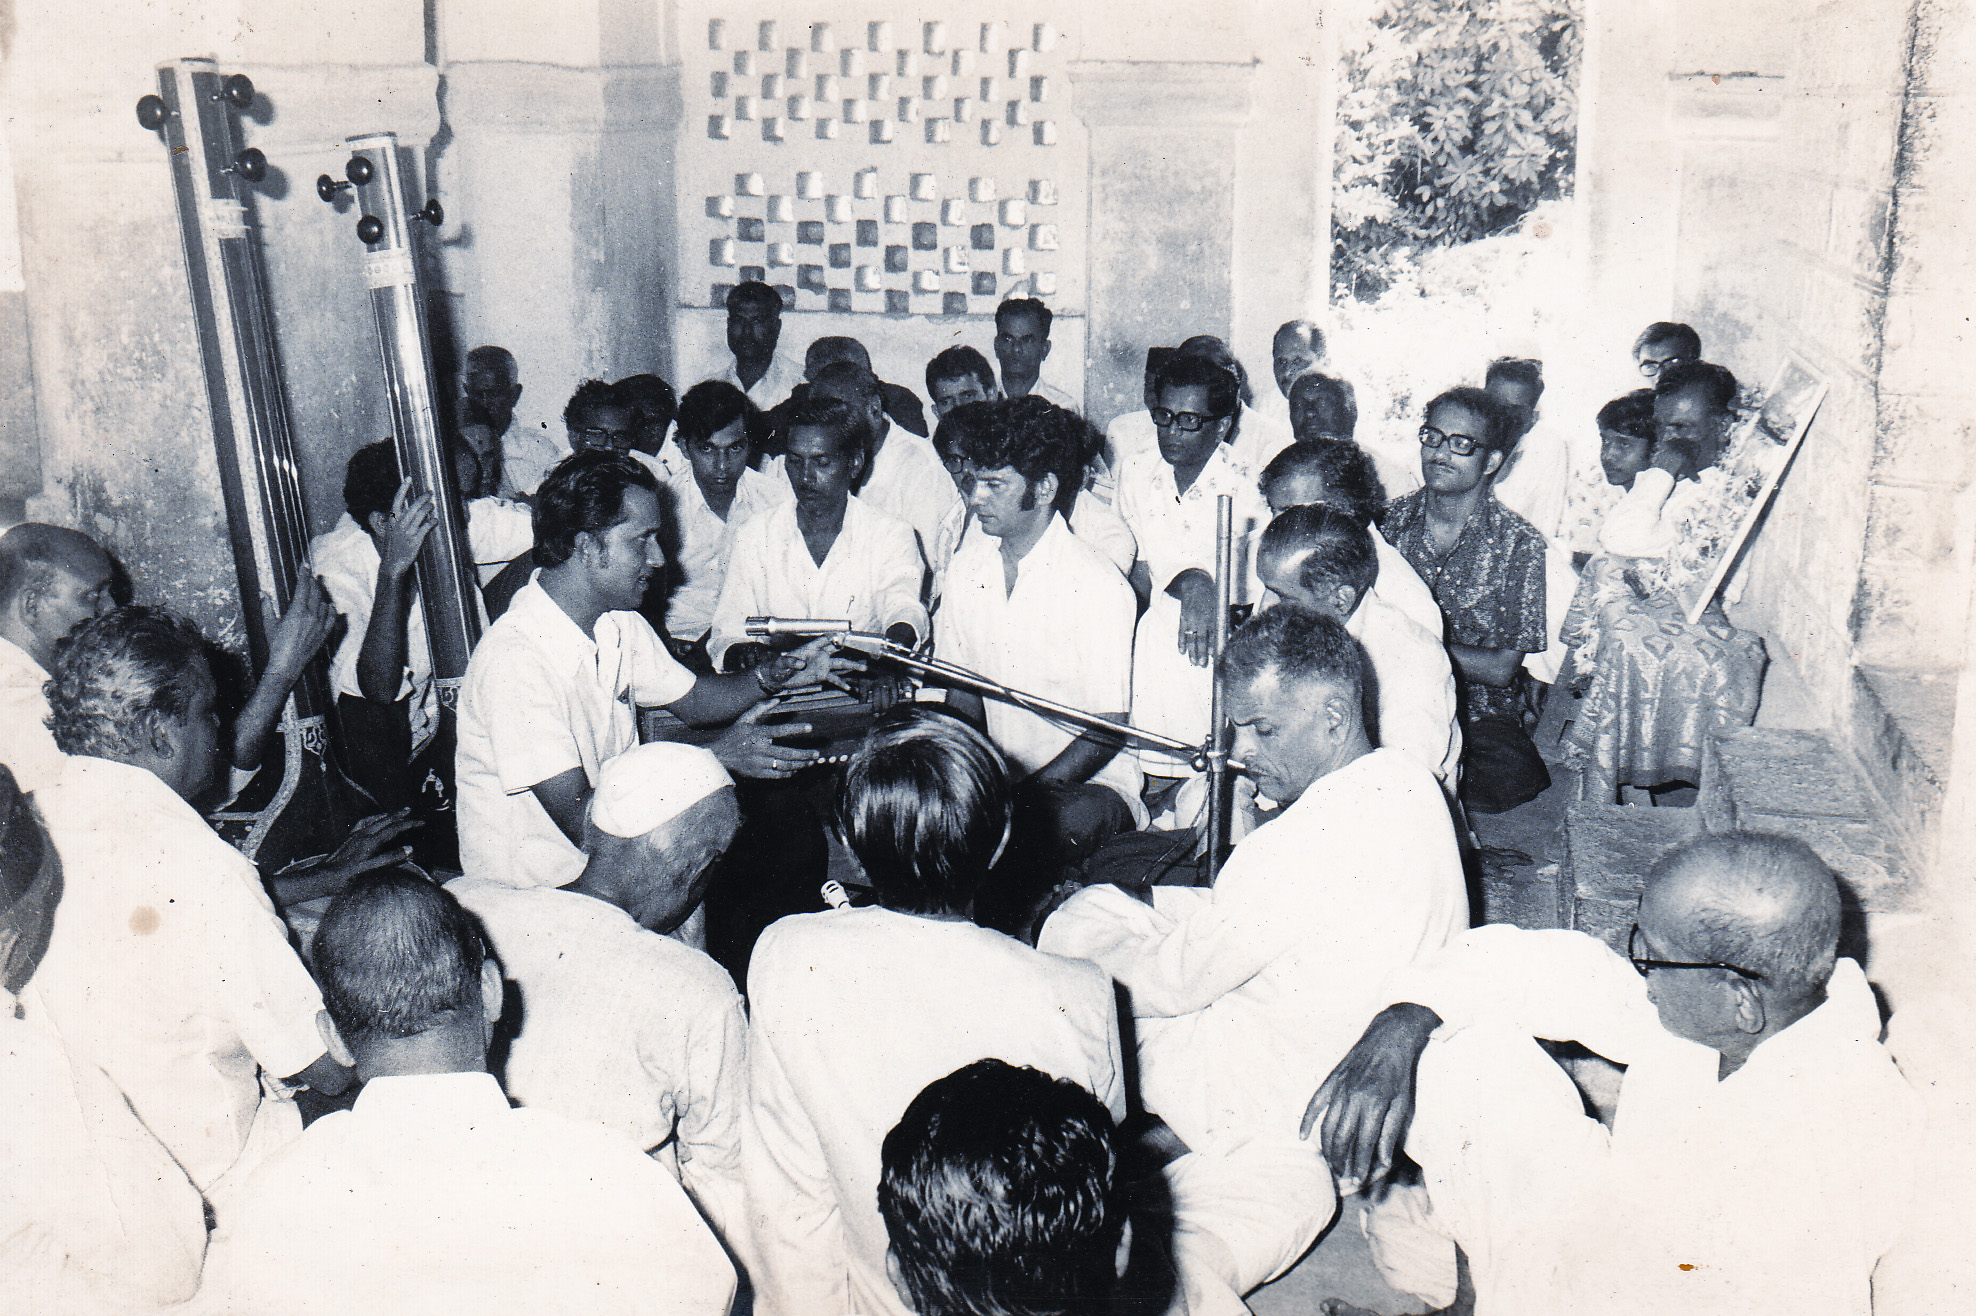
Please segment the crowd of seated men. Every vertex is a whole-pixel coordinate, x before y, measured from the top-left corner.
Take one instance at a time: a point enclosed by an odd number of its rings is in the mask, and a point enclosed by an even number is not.
[[[1652,325],[1633,352],[1652,384],[1597,412],[1601,483],[1575,480],[1563,431],[1541,424],[1542,363],[1505,357],[1421,409],[1414,472],[1358,446],[1359,401],[1307,321],[1279,328],[1266,398],[1219,337],[1148,354],[1144,408],[1098,429],[1044,376],[1052,318],[1040,302],[1004,303],[990,351],[952,345],[925,364],[926,405],[843,336],[789,350],[775,290],[747,283],[728,298],[728,368],[679,392],[654,375],[582,383],[563,410],[565,446],[515,429],[518,363],[499,347],[468,353],[451,458],[490,622],[443,716],[411,569],[441,510],[376,442],[349,457],[343,505],[245,693],[224,697],[205,636],[170,611],[134,603],[110,553],[81,532],[31,523],[0,535],[0,1083],[9,1096],[0,1311],[92,1312],[592,1311],[877,1316],[1153,1311],[1238,1314],[1351,1206],[1387,1282],[1420,1305],[1488,1312],[1870,1312],[1872,1268],[1897,1238],[1921,1126],[1859,964],[1838,955],[1839,882],[1802,842],[1739,831],[1680,845],[1652,870],[1624,951],[1585,933],[1476,926],[1463,868],[1472,814],[1519,808],[1551,784],[1531,728],[1568,655],[1580,702],[1564,756],[1588,799],[1693,775],[1700,735],[1753,716],[1763,648],[1715,605],[1689,624],[1690,540],[1718,519],[1752,443],[1735,382],[1684,325]],[[341,754],[374,807],[327,856],[264,874],[207,822],[259,765],[292,686],[341,626],[330,660]],[[1241,772],[1226,863],[1197,868],[1207,787],[1192,759],[1134,734],[1204,742],[1217,689]],[[761,616],[846,621],[879,648],[959,667],[969,681],[749,624]],[[841,766],[790,700],[834,687],[858,708]],[[1591,1106],[1554,1052],[1568,1042],[1624,1068],[1616,1101]],[[1217,503],[1232,504],[1237,569],[1217,581]]]

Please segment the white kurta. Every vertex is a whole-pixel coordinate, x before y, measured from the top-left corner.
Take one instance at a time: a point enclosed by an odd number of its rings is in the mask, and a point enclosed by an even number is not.
[[[805,382],[803,357],[783,352],[779,346],[772,354],[768,369],[752,387],[743,386],[732,354],[725,356],[722,370],[709,378],[729,383],[742,390],[751,402],[762,411],[770,410],[789,398],[796,387]]]
[[[1321,779],[1236,847],[1212,889],[1159,886],[1150,907],[1111,886],[1090,887],[1064,904],[1046,923],[1039,946],[1096,961],[1127,989],[1140,1029],[1141,1090],[1146,1103],[1198,1151],[1237,1145],[1259,1134],[1294,1137],[1309,1097],[1387,999],[1379,994],[1386,975],[1457,936],[1468,924],[1466,889],[1446,800],[1428,769],[1396,750],[1375,750]]]
[[[1431,769],[1446,789],[1454,790],[1463,743],[1457,713],[1456,687],[1448,653],[1438,634],[1432,634],[1369,593],[1346,622],[1346,631],[1359,641],[1370,661],[1377,695],[1378,743],[1385,748],[1403,751]]]
[[[1432,592],[1409,561],[1385,539],[1377,526],[1370,528],[1379,573],[1370,594],[1438,638],[1445,638],[1446,622]]]
[[[512,1042],[505,1071],[507,1092],[520,1104],[615,1129],[672,1167],[722,1235],[730,1240],[743,1221],[739,1207],[742,1110],[746,1100],[746,1014],[728,973],[702,952],[640,927],[623,909],[575,891],[522,889],[462,876],[446,887],[485,924],[502,967],[521,992],[521,1029]]]
[[[603,762],[637,744],[636,707],[669,705],[692,691],[695,676],[672,660],[648,622],[634,612],[608,612],[597,621],[594,638],[582,631],[534,579],[484,635],[469,663],[459,698],[456,785],[461,860],[465,874],[519,887],[564,886],[580,875],[586,859],[532,794],[532,786],[579,767],[593,787]]]
[[[1131,531],[1151,578],[1150,601],[1138,624],[1134,645],[1132,723],[1191,743],[1205,742],[1211,693],[1211,669],[1194,666],[1178,648],[1181,602],[1166,592],[1168,584],[1188,568],[1214,572],[1218,496],[1231,495],[1234,509],[1235,562],[1231,592],[1233,603],[1248,602],[1252,540],[1269,518],[1252,471],[1224,445],[1215,449],[1185,494],[1177,492],[1173,471],[1156,449],[1129,458],[1119,472],[1115,509]],[[1170,754],[1149,750],[1140,753],[1144,771],[1169,776],[1185,775],[1191,768]]]
[[[670,492],[678,538],[674,589],[668,600],[665,618],[667,630],[676,639],[690,642],[704,636],[710,629],[731,554],[735,529],[779,501],[775,483],[760,472],[744,467],[726,517],[713,512],[683,455],[678,458],[681,470],[669,472],[664,484]]]
[[[1571,457],[1568,443],[1560,433],[1540,422],[1522,438],[1495,478],[1492,488],[1499,502],[1521,515],[1549,541],[1557,541],[1563,532],[1564,514],[1571,483]]]
[[[1735,1073],[1720,1079],[1717,1053],[1665,1031],[1638,972],[1601,942],[1582,933],[1489,926],[1393,979],[1386,998],[1427,1004],[1445,1020],[1421,1061],[1419,1103],[1407,1146],[1426,1171],[1437,1218],[1469,1252],[1481,1314],[1792,1312],[1793,1316],[1868,1316],[1871,1272],[1898,1233],[1921,1148],[1922,1107],[1879,1041],[1880,1019],[1871,989],[1855,962],[1840,959],[1823,1005],[1759,1046]],[[1574,1040],[1626,1068],[1610,1133],[1585,1115],[1576,1090],[1528,1039]]]
[[[1257,475],[1281,451],[1296,441],[1287,416],[1278,417],[1245,405],[1240,408],[1240,421],[1236,436],[1229,445],[1237,459]],[[1116,416],[1106,428],[1107,454],[1114,472],[1127,460],[1143,453],[1158,454],[1157,430],[1147,409]]]
[[[1136,601],[1130,586],[1094,548],[1073,536],[1061,517],[1053,514],[1041,539],[1019,563],[1014,591],[1006,590],[1001,541],[976,529],[951,566],[935,630],[936,656],[1025,692],[1091,712],[1125,712],[1130,700],[1131,654]],[[1080,734],[1079,730],[1000,700],[984,700],[989,734],[1025,775],[1041,769]],[[1142,780],[1135,755],[1124,749],[1089,779],[1116,792],[1142,828],[1147,818],[1139,793]]]
[[[1698,480],[1677,480],[1670,472],[1651,466],[1637,474],[1632,485],[1606,513],[1598,533],[1598,547],[1605,552],[1621,556],[1657,558],[1666,556],[1681,545],[1681,524],[1706,497]]]
[[[326,1050],[315,1023],[322,997],[294,950],[254,865],[218,837],[204,819],[149,770],[79,755],[69,760],[60,783],[37,794],[37,803],[63,863],[64,888],[49,949],[23,996],[49,1019],[75,1054],[102,1067],[129,1098],[134,1109],[202,1190],[207,1190],[248,1151],[252,1131],[257,1151],[294,1135],[302,1125],[292,1102],[263,1096],[263,1078],[288,1078],[305,1069]]]
[[[0,1311],[85,1316],[126,1316],[190,1298],[198,1284],[206,1232],[200,1195],[158,1140],[144,1127],[112,1080],[98,1066],[73,1056],[51,1030],[14,1019],[14,998],[0,991],[0,1179]]]
[[[751,641],[745,630],[747,617],[758,616],[851,620],[854,629],[881,633],[896,623],[906,622],[923,638],[930,626],[919,594],[925,568],[911,526],[849,495],[840,531],[821,565],[813,559],[801,533],[793,500],[777,506],[737,528],[729,567],[708,639],[708,656],[718,671],[730,646]]]
[[[32,792],[59,779],[66,761],[46,724],[49,708],[43,687],[49,676],[23,648],[0,638],[0,761],[10,768],[21,791]]]
[[[416,1312],[527,1316],[553,1311],[674,1316],[726,1316],[735,1290],[735,1271],[677,1183],[620,1134],[544,1111],[511,1109],[494,1079],[484,1072],[372,1078],[349,1111],[326,1115],[258,1172],[247,1186],[234,1222],[215,1236],[209,1282],[214,1303],[226,1311],[291,1313]]]
[[[940,551],[939,544],[951,514],[964,503],[930,440],[892,425],[855,496],[870,508],[900,519],[913,529],[924,558],[932,563]],[[781,455],[767,461],[762,471],[777,502],[789,503],[795,501]]]
[[[747,1163],[750,1215],[756,1234],[756,1311],[763,1316],[819,1316],[823,1313],[908,1316],[885,1271],[887,1236],[875,1202],[882,1140],[924,1086],[986,1056],[1037,1068],[1090,1089],[1119,1118],[1126,1111],[1112,985],[1094,965],[1048,955],[972,923],[929,919],[871,907],[792,916],[771,926],[755,947],[749,971],[751,1088]]]

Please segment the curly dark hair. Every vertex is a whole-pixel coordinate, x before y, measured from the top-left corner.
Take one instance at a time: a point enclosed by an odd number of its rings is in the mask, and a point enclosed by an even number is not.
[[[44,687],[50,708],[48,724],[58,747],[66,754],[110,757],[147,737],[159,722],[185,716],[203,679],[211,682],[207,641],[189,621],[164,609],[129,605],[83,623],[58,643],[52,677]]]
[[[573,453],[555,466],[536,492],[532,514],[535,564],[546,568],[560,566],[573,555],[578,534],[597,534],[623,519],[625,490],[635,486],[657,493],[657,479],[639,461],[607,449],[589,449]]]

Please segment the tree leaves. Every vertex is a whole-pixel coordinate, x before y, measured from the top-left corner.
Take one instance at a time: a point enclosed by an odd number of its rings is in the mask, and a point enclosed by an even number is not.
[[[1363,47],[1345,55],[1334,169],[1333,295],[1372,300],[1385,288],[1390,262],[1429,247],[1465,243],[1512,229],[1540,201],[1570,194],[1574,170],[1582,0],[1390,0]]]

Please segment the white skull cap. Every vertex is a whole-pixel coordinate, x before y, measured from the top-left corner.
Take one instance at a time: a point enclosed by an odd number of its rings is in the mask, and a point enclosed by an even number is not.
[[[601,831],[627,839],[647,834],[733,782],[715,756],[705,748],[677,742],[658,741],[634,747],[604,763],[591,804],[590,819]]]

